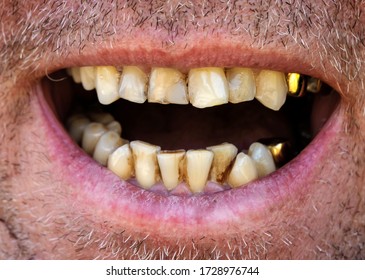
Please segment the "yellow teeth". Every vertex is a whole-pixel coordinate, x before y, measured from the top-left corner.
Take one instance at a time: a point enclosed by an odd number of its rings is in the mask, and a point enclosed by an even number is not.
[[[109,131],[113,131],[117,133],[119,135],[121,135],[122,131],[122,128],[120,123],[116,121],[112,121],[106,125],[106,127]]]
[[[229,86],[229,102],[234,103],[238,103],[253,100],[256,94],[256,85],[255,76],[252,70],[248,68],[234,68],[227,70],[227,73],[226,73]]]
[[[143,188],[147,189],[154,185],[159,179],[159,174],[157,162],[157,152],[160,151],[160,147],[147,143],[140,141],[132,141],[130,144],[133,153],[133,157],[135,166],[135,174],[136,178],[139,183]]]
[[[103,124],[94,122],[89,124],[85,127],[85,128],[82,139],[82,147],[85,152],[91,156],[94,152],[95,147],[100,138],[107,130]]]
[[[239,187],[248,183],[258,178],[258,172],[254,162],[251,157],[242,152],[237,155],[234,163],[229,175],[227,179],[228,184],[232,187],[234,188]]]
[[[95,67],[89,66],[85,66],[87,67],[80,67],[80,79],[83,86],[85,90],[93,90],[95,87]]]
[[[180,150],[176,151],[160,151],[157,155],[158,162],[161,174],[162,180],[167,190],[171,190],[175,188],[179,183],[182,178],[181,172],[183,161],[185,154],[185,150]]]
[[[78,67],[74,67],[70,70],[69,74],[72,76],[75,83],[81,83],[81,77],[80,68]]]
[[[116,68],[112,66],[97,66],[96,69],[96,79],[95,83],[98,99],[101,104],[106,105],[110,104],[119,99],[118,88],[119,83],[120,75]]]
[[[201,68],[193,69],[189,71],[188,83],[188,87],[189,97],[191,104],[195,107],[200,108],[204,108],[223,104],[228,103],[228,84],[223,68],[213,67],[207,68]]]
[[[137,103],[144,103],[146,100],[147,75],[139,68],[134,66],[127,66],[123,68],[122,75],[120,79],[119,96],[124,99]]]
[[[188,104],[187,93],[187,89],[185,76],[179,71],[171,68],[152,68],[151,74],[149,82],[148,95],[148,102],[152,102],[164,104],[170,104],[168,103],[177,104]]]
[[[185,174],[187,183],[190,187],[190,190],[194,193],[202,192],[203,191],[207,181],[214,155],[213,152],[206,150],[190,150],[186,152],[186,170]]]
[[[256,142],[250,145],[248,153],[250,155],[254,162],[258,172],[258,175],[260,178],[265,176],[275,171],[276,169],[275,163],[269,149],[264,145]]]
[[[103,112],[92,112],[94,113],[89,113],[88,115],[93,122],[97,122],[106,125],[114,121],[114,117],[111,114]]]
[[[112,131],[108,131],[103,134],[98,141],[94,150],[93,157],[96,161],[105,166],[107,165],[107,161],[110,154],[117,148],[122,145],[122,140],[120,136],[116,132]]]
[[[134,172],[134,167],[132,151],[131,150],[129,144],[124,144],[124,145],[116,149],[113,153],[109,155],[107,166],[109,170],[110,170],[122,179],[126,180],[132,177]]]
[[[82,115],[75,115],[68,120],[68,130],[71,137],[76,143],[80,144],[82,139],[82,136],[86,126],[90,123],[90,120],[86,117]]]
[[[288,90],[287,82],[286,81],[285,74],[280,72],[267,70],[261,70],[256,79],[256,99],[264,105],[269,108],[276,111],[280,109],[285,102]]]

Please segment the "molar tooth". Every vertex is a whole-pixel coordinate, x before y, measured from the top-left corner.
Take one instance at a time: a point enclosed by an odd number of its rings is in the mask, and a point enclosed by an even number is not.
[[[201,192],[203,191],[207,181],[214,155],[213,152],[206,150],[190,150],[186,152],[186,170],[185,174],[190,190],[194,193]]]
[[[95,82],[98,99],[101,104],[106,105],[110,104],[119,99],[118,88],[119,81],[120,77],[120,74],[117,69],[113,66],[97,66],[96,69],[96,80]]]
[[[120,81],[119,90],[119,96],[124,99],[137,103],[143,103],[147,100],[146,96],[147,76],[140,68],[133,66],[124,66],[122,74]]]
[[[75,83],[81,83],[81,78],[80,67],[71,67],[73,68],[68,68],[69,72],[69,75],[70,73]]]
[[[108,169],[110,170],[123,180],[126,180],[132,177],[134,168],[133,157],[129,144],[124,144],[124,145],[118,148],[111,154],[109,156],[107,164]]]
[[[234,103],[238,103],[253,100],[256,94],[256,87],[255,76],[252,70],[248,68],[232,68],[228,69],[226,74],[229,86],[229,102]]]
[[[181,178],[180,169],[181,171],[184,156],[186,152],[183,150],[176,151],[160,151],[157,155],[158,162],[161,174],[162,179],[165,186],[168,190],[172,190],[178,185]]]
[[[223,68],[213,67],[206,68],[198,68],[189,70],[188,85],[188,89],[190,102],[194,107],[201,108],[209,107],[223,104],[228,103],[228,83],[226,78],[224,72]]]
[[[121,138],[116,132],[112,131],[106,131],[100,138],[97,143],[93,154],[93,158],[101,164],[105,166],[107,162],[109,156],[114,150],[122,145],[122,140]]]
[[[254,162],[251,157],[242,152],[237,155],[234,163],[229,175],[227,179],[228,184],[233,188],[235,188],[241,186],[250,182],[258,178],[258,172]]]
[[[80,67],[80,75],[82,84],[85,90],[93,90],[95,87],[95,67],[91,66],[83,66],[85,67]]]
[[[179,71],[175,69],[169,68],[152,68],[151,74],[149,82],[148,95],[148,102],[152,102],[164,104],[172,103],[177,104],[188,104],[187,94],[187,90],[186,81],[184,75]]]
[[[135,172],[136,178],[139,183],[143,188],[148,189],[156,183],[159,179],[159,173],[157,161],[157,153],[161,148],[158,146],[152,145],[148,143],[136,140],[130,143],[130,147],[132,148],[134,162],[135,164]]]
[[[211,170],[210,173],[210,179],[213,181],[222,183],[224,180],[224,178],[226,171],[237,154],[237,148],[232,144],[228,143],[224,143],[219,145],[207,147],[206,149],[213,152],[214,153],[214,157]]]
[[[316,93],[320,92],[321,88],[322,88],[322,84],[321,80],[317,79],[318,78],[309,77],[307,81],[307,83],[306,90],[312,93]]]
[[[88,115],[93,122],[97,122],[102,124],[105,125],[106,125],[114,121],[114,117],[109,113],[103,112],[92,112],[88,113]]]
[[[95,147],[97,143],[100,138],[107,130],[103,124],[94,122],[89,124],[85,127],[85,128],[82,139],[82,147],[83,149],[87,154],[92,155],[94,151]]]
[[[286,97],[288,90],[287,82],[286,81],[285,74],[281,72],[274,71],[268,70],[261,70],[256,79],[256,99],[260,101],[264,105],[269,108],[276,111],[280,109],[283,104],[285,103]]]
[[[263,177],[275,171],[276,169],[274,160],[272,155],[269,149],[264,145],[260,143],[256,142],[250,145],[248,153],[251,157],[255,163],[256,169],[257,167],[258,175],[259,177]]]
[[[122,131],[122,127],[120,123],[117,121],[113,121],[106,125],[106,126],[109,131],[113,131],[117,133],[119,135],[121,135]]]
[[[87,117],[80,115],[76,115],[78,116],[73,116],[68,119],[68,130],[69,134],[74,141],[79,144],[80,144],[84,131],[86,127],[90,122],[90,121]]]

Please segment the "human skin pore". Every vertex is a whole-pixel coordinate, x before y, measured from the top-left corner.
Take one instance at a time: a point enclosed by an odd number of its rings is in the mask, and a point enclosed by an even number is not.
[[[365,44],[365,2],[360,0],[338,1],[295,0],[291,1],[79,1],[3,1],[0,5],[0,232],[0,259],[362,259],[365,255],[365,140],[364,82]],[[319,78],[339,93],[340,101],[327,122],[309,145],[293,160],[275,172],[244,187],[215,193],[189,196],[161,195],[136,187],[133,183],[121,180],[89,157],[72,142],[45,100],[50,87],[40,81],[57,70],[88,65],[139,65],[146,68],[157,66],[186,70],[205,66],[228,67],[237,66],[300,73]]]

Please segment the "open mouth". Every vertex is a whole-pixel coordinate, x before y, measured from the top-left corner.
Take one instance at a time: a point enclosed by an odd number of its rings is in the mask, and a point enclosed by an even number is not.
[[[56,80],[61,77],[62,81],[51,83],[45,93],[50,95],[49,104],[72,139],[86,154],[95,160],[95,164],[103,166],[113,172],[119,179],[139,188],[165,196],[195,196],[247,187],[250,183],[258,181],[286,165],[307,147],[330,117],[339,102],[339,95],[330,87],[316,78],[296,73],[285,73],[271,70],[234,67],[227,68],[215,67],[198,68],[182,71],[172,68],[153,67],[149,69],[133,66],[116,67],[112,66],[71,67],[54,75]]]

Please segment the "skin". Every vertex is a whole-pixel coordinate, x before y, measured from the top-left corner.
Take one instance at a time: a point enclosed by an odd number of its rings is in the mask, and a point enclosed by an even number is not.
[[[194,6],[188,3],[179,7],[178,1],[151,1],[147,4],[121,2],[114,7],[112,1],[77,4],[67,0],[63,5],[53,1],[4,1],[0,13],[1,22],[0,43],[0,124],[0,259],[29,259],[164,258],[213,259],[218,258],[257,259],[360,259],[365,257],[365,187],[364,94],[365,24],[363,14],[365,7],[364,1],[295,1],[291,4],[264,0],[261,6],[253,1],[242,1],[242,9],[233,3],[221,4],[210,2]],[[127,65],[129,61],[148,67],[157,65],[188,69],[194,66],[230,66],[237,65],[284,71],[293,71],[320,77],[340,93],[341,102],[332,121],[330,146],[321,147],[319,140],[315,147],[323,150],[320,161],[308,171],[298,165],[282,170],[281,176],[305,175],[296,177],[291,185],[302,190],[260,208],[255,214],[244,212],[241,219],[229,223],[202,223],[198,229],[187,222],[175,222],[173,234],[168,226],[151,221],[144,224],[101,204],[99,200],[89,196],[85,188],[91,184],[86,180],[82,183],[72,179],[74,172],[64,167],[68,157],[55,148],[57,141],[50,138],[48,123],[43,119],[37,95],[37,85],[42,77],[58,69],[84,65]],[[225,48],[231,49],[230,56],[221,54]],[[264,181],[255,185],[259,189],[269,182]],[[112,193],[111,189],[105,189],[105,195]],[[151,14],[159,6],[159,12]],[[75,165],[80,166],[76,156]],[[147,210],[149,201],[144,204]],[[215,19],[217,24],[210,24]]]

